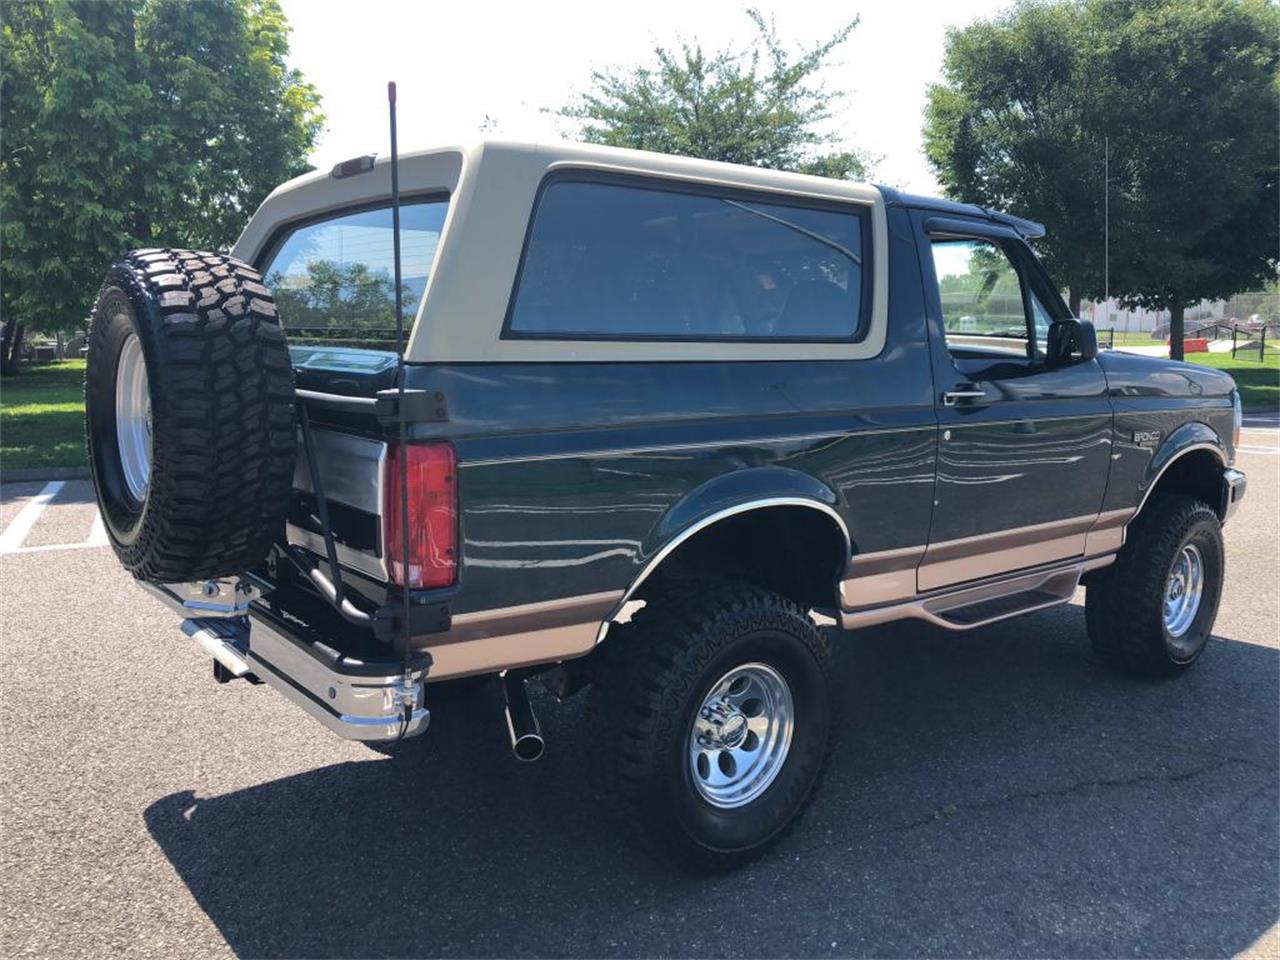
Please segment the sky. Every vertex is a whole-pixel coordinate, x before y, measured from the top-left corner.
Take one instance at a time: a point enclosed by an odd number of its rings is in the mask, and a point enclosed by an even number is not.
[[[489,134],[514,139],[551,140],[570,138],[573,127],[550,113],[589,86],[592,69],[618,69],[652,61],[653,46],[696,40],[707,50],[744,46],[755,30],[744,11],[753,0],[648,0],[627,4],[549,0],[532,3],[466,2],[449,4],[404,0],[282,0],[292,29],[290,63],[320,90],[327,121],[311,160],[320,170],[358,154],[389,152],[385,82],[397,81],[400,145],[405,150],[472,140],[487,127]],[[927,85],[939,78],[946,28],[995,15],[1009,0],[871,0],[861,3],[792,2],[772,5],[762,0],[756,5],[773,20],[784,43],[809,46],[825,39],[856,14],[861,21],[820,77],[828,89],[848,91],[833,128],[844,142],[877,158],[872,180],[916,192],[936,195],[940,190],[922,152],[921,125]]]

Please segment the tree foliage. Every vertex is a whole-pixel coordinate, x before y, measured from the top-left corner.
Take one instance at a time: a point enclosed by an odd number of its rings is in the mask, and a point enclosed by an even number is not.
[[[50,331],[80,326],[105,268],[127,248],[163,244],[215,248],[229,247],[258,203],[277,184],[308,169],[305,159],[322,125],[317,91],[286,65],[288,26],[276,0],[44,0],[3,5],[0,173],[0,308],[6,321]]]
[[[655,62],[620,71],[606,70],[591,73],[591,90],[557,112],[577,125],[577,136],[589,142],[842,178],[864,178],[867,173],[867,157],[856,151],[835,149],[840,137],[825,128],[843,94],[827,90],[816,77],[859,22],[854,18],[824,42],[793,52],[780,41],[774,25],[755,9],[748,11],[757,33],[749,49],[708,52],[698,43],[681,42],[676,49],[660,46],[654,49]]]
[[[1102,221],[1102,155],[1084,121],[1098,92],[1090,84],[1088,59],[1080,54],[1086,43],[1078,6],[1062,3],[1051,5],[1022,5],[1003,17],[949,32],[944,63],[945,82],[930,87],[926,110],[925,151],[946,193],[958,199],[1014,211],[1053,226],[1038,250],[1055,278],[1069,287],[1074,297],[1101,295],[1103,270],[1100,225]]]
[[[1172,311],[1175,351],[1181,353],[1181,314],[1189,303],[1224,297],[1274,278],[1277,253],[1277,170],[1280,10],[1263,0],[1137,0],[1125,3],[1086,0],[1045,5],[1022,2],[1004,16],[949,33],[943,83],[930,88],[925,127],[926,152],[947,192],[958,199],[1011,209],[1047,223],[1050,235],[1038,246],[1056,276],[1071,287],[1073,301],[1103,293],[1104,157],[1110,158],[1111,292],[1129,304]]]
[[[304,279],[283,277],[275,273],[266,278],[274,293],[280,315],[290,328],[307,330],[314,334],[322,331],[347,335],[374,334],[388,338],[395,330],[394,280],[386,270],[374,270],[361,261],[343,265],[331,260],[320,259],[308,262]],[[410,284],[401,283],[402,296],[405,302],[415,302],[417,292]]]

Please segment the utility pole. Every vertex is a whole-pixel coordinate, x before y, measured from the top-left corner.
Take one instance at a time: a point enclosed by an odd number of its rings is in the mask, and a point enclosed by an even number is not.
[[[1104,136],[1104,300],[1107,304],[1106,308],[1110,314],[1109,276],[1109,136]]]

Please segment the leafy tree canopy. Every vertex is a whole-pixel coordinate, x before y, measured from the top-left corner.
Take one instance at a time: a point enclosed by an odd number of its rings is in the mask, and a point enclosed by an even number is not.
[[[313,336],[362,337],[390,342],[394,340],[395,326],[394,279],[386,270],[373,270],[366,263],[356,262],[344,265],[331,260],[318,259],[308,262],[304,275],[289,277],[276,273],[267,276],[266,282],[272,287],[282,320],[290,329],[293,339],[300,332]],[[401,282],[402,297],[406,303],[414,303],[420,297],[425,283],[424,279],[419,285]]]
[[[1277,252],[1277,166],[1280,9],[1264,0],[1082,0],[1049,4],[1021,2],[1006,15],[949,33],[943,82],[930,88],[925,127],[926,152],[948,194],[958,199],[1009,209],[1046,222],[1050,235],[1037,245],[1056,277],[1070,287],[1073,302],[1104,293],[1104,156],[1110,167],[1111,291],[1132,305],[1172,311],[1176,354],[1180,353],[1182,310],[1203,298],[1221,298],[1274,278]]]
[[[656,47],[653,63],[621,71],[593,71],[590,91],[557,112],[577,125],[578,137],[589,142],[842,178],[865,179],[869,159],[861,152],[835,149],[840,137],[825,128],[843,94],[827,90],[816,77],[859,22],[855,18],[818,45],[792,52],[780,40],[773,24],[755,9],[747,11],[757,31],[753,44],[746,50],[705,51],[700,44],[681,42],[678,48]]]
[[[105,268],[128,248],[165,244],[211,248],[229,247],[256,206],[275,185],[308,169],[305,159],[322,126],[318,93],[286,64],[288,26],[276,0],[43,0],[3,5],[0,173],[0,272],[3,319],[49,331],[80,326]]]

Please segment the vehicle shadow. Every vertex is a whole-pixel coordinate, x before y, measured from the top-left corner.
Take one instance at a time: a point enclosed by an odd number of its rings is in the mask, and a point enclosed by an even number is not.
[[[691,876],[627,843],[589,791],[582,705],[539,702],[550,748],[544,762],[526,767],[508,758],[495,700],[439,712],[437,727],[398,758],[338,764],[222,796],[169,795],[145,810],[146,826],[235,953],[248,956],[615,956],[1223,955],[1241,951],[1280,919],[1277,793],[1279,652],[1269,647],[1216,639],[1201,665],[1176,682],[1156,684],[1117,679],[1098,666],[1086,651],[1082,609],[1070,605],[958,637],[913,624],[840,636],[836,691],[843,708],[838,746],[820,796],[798,830],[763,861],[730,876]]]

